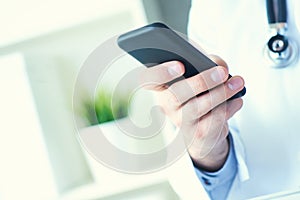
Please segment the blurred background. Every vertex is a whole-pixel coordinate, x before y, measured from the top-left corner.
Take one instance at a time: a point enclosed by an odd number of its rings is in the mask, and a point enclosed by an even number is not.
[[[95,161],[80,145],[77,138],[77,131],[73,121],[72,98],[76,76],[83,62],[94,49],[102,43],[114,36],[154,21],[161,21],[178,31],[185,33],[191,1],[187,0],[87,0],[83,1],[59,0],[14,0],[6,1],[2,0],[0,10],[0,95],[0,200],[23,199],[99,199],[103,200],[122,199],[178,199],[176,193],[168,182],[164,170],[153,173],[141,175],[133,175],[121,173],[108,168]],[[110,110],[103,110],[106,105],[99,104],[99,115],[105,113],[104,119],[96,120],[88,115],[91,102],[83,101],[83,108],[79,114],[87,127],[112,120]],[[109,97],[105,89],[99,95],[99,101]],[[137,115],[144,112],[142,106],[136,105]],[[120,104],[121,110],[129,105]]]

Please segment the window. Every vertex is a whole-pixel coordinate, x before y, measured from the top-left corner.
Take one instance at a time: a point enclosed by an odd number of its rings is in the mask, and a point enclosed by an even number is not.
[[[48,199],[52,198],[56,195],[56,191],[49,162],[41,132],[40,125],[29,83],[23,59],[21,54],[14,54],[0,57],[0,89],[1,93],[0,108],[0,156],[1,160],[0,171],[0,199]]]

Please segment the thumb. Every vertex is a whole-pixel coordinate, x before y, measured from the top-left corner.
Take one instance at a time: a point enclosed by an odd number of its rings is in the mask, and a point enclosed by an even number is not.
[[[228,69],[228,66],[226,62],[220,57],[216,55],[210,54],[208,57],[217,64],[217,65],[222,66]]]

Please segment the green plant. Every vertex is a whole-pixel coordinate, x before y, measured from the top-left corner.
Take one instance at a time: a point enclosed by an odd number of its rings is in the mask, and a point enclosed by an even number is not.
[[[129,97],[128,95],[120,95],[122,94],[112,96],[110,93],[104,90],[99,90],[96,95],[94,99],[85,100],[83,104],[84,106],[84,117],[88,123],[88,125],[93,125],[100,124],[106,122],[111,121],[125,117],[128,115]]]

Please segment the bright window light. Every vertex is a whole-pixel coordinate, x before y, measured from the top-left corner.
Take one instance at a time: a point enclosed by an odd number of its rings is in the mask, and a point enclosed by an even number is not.
[[[89,21],[111,16],[115,14],[124,12],[125,11],[131,11],[134,18],[141,21],[145,21],[141,0],[113,0],[115,1],[107,0],[41,0],[28,0],[24,1],[16,0],[10,0],[2,3],[0,7],[0,22],[1,26],[0,37],[0,46],[3,46],[47,33],[63,29]]]
[[[29,83],[24,62],[21,53],[0,57],[0,90],[1,94],[0,99],[0,156],[1,160],[0,169],[0,200],[23,199],[53,199],[57,195],[51,170],[46,150],[43,139],[40,125]]]

